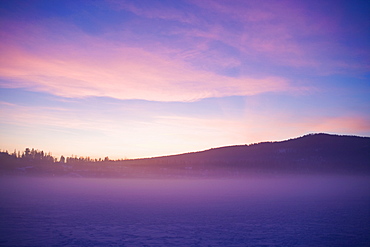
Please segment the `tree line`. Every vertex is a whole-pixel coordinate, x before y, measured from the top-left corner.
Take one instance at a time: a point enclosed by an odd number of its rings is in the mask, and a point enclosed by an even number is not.
[[[65,157],[66,156],[61,155],[59,159],[55,157],[49,152],[47,153],[41,150],[35,149],[26,148],[23,152],[15,150],[13,153],[9,153],[6,149],[5,151],[0,150],[0,161],[9,160],[10,159],[20,161],[38,161],[44,163],[59,163],[63,164],[86,163],[95,163],[102,162],[117,161],[121,161],[124,159],[112,160],[107,156],[104,158],[93,158],[74,155],[69,156]]]

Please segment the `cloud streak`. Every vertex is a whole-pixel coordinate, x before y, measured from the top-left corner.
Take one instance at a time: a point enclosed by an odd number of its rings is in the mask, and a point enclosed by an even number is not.
[[[334,2],[329,2],[321,4],[292,1],[267,1],[260,2],[204,0],[206,1],[185,1],[185,7],[182,12],[163,4],[156,4],[143,7],[134,3],[125,3],[115,2],[116,6],[142,17],[154,20],[172,20],[186,25],[177,25],[172,32],[176,33],[189,42],[191,47],[200,41],[204,43],[203,52],[218,55],[208,47],[209,43],[217,41],[238,51],[242,56],[244,61],[249,59],[253,62],[259,61],[277,66],[281,65],[299,68],[307,68],[312,72],[323,74],[354,73],[363,73],[369,70],[369,54],[366,43],[363,37],[361,28],[367,25],[361,23],[361,27],[354,27],[351,22],[352,20],[342,16],[342,14],[348,6],[339,5]],[[348,49],[348,41],[356,37],[362,40]],[[336,9],[329,16],[327,9]],[[192,11],[187,11],[188,5],[193,5]],[[345,63],[347,59],[352,59],[351,64]],[[247,62],[244,66],[248,66]]]
[[[293,85],[290,79],[275,75],[273,71],[280,66],[288,66],[292,68],[304,68],[326,74],[350,71],[365,71],[369,69],[363,61],[366,56],[355,54],[360,60],[347,62],[340,58],[353,56],[329,36],[340,36],[340,31],[336,22],[337,16],[324,17],[320,11],[311,13],[305,5],[290,1],[277,2],[271,1],[260,3],[237,1],[230,2],[218,1],[187,1],[179,3],[180,7],[173,3],[168,6],[161,3],[143,5],[130,1],[108,1],[110,8],[116,8],[115,13],[126,11],[136,14],[121,29],[105,27],[99,35],[92,35],[83,31],[84,29],[71,21],[64,23],[57,19],[49,19],[47,23],[39,21],[27,23],[15,20],[3,20],[4,27],[1,31],[0,66],[1,86],[14,88],[21,87],[67,97],[105,96],[121,99],[142,99],[152,101],[196,101],[204,98],[240,95],[252,95],[270,92],[295,91],[304,86]],[[341,55],[332,56],[333,49],[338,50]],[[89,17],[96,23],[94,17]]]
[[[179,60],[169,58],[156,53],[151,53],[142,49],[123,45],[116,45],[111,42],[91,37],[83,37],[83,47],[75,44],[47,45],[42,49],[42,40],[36,51],[30,51],[11,43],[1,43],[0,50],[3,55],[0,61],[0,75],[6,82],[2,82],[2,86],[15,88],[20,87],[25,87],[31,90],[42,91],[61,96],[68,97],[105,96],[121,99],[142,99],[154,101],[192,101],[210,97],[221,97],[235,95],[252,95],[267,92],[289,90],[288,81],[282,78],[269,76],[264,78],[236,77],[223,76],[207,71],[198,70]]]

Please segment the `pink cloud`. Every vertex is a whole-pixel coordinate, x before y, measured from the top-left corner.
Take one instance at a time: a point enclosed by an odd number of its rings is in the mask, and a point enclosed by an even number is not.
[[[206,13],[216,12],[221,15],[217,19],[204,15],[204,21],[208,18],[214,22],[199,22],[199,18],[189,13],[161,5],[153,9],[147,9],[134,4],[119,2],[115,4],[141,16],[186,22],[195,26],[186,29],[174,28],[172,32],[182,37],[188,47],[177,46],[170,48],[163,45],[143,47],[139,48],[108,40],[103,36],[99,38],[87,36],[75,27],[59,23],[48,23],[48,28],[60,31],[51,35],[45,28],[28,24],[8,24],[10,32],[2,32],[0,67],[0,75],[9,81],[1,84],[7,87],[26,87],[68,97],[99,96],[108,96],[123,99],[143,99],[161,101],[191,101],[209,97],[218,97],[236,95],[250,95],[274,91],[292,90],[285,79],[267,75],[263,78],[222,76],[213,71],[225,68],[243,68],[242,59],[210,47],[211,41],[218,41],[239,51],[244,60],[252,60],[266,61],[267,65],[272,63],[301,67],[310,67],[324,70],[328,73],[338,71],[335,67],[354,69],[364,66],[337,61],[325,64],[328,60],[320,61],[312,55],[320,51],[323,47],[301,44],[294,36],[301,35],[321,34],[323,30],[333,29],[329,20],[322,26],[318,27],[319,22],[311,23],[302,7],[293,2],[271,3],[249,3],[234,1],[232,3],[216,1],[193,1],[192,3],[206,10]],[[223,23],[223,19],[236,21],[241,31],[229,30]]]
[[[180,59],[164,55],[158,50],[154,53],[146,50],[87,36],[79,36],[79,33],[72,32],[68,35],[73,36],[77,43],[58,43],[54,44],[44,38],[29,38],[27,45],[31,44],[32,49],[27,49],[11,39],[5,40],[0,46],[2,55],[0,59],[0,75],[7,80],[2,82],[2,87],[26,87],[32,90],[43,91],[67,97],[106,96],[122,99],[141,99],[159,101],[192,101],[209,97],[219,97],[235,95],[251,95],[265,92],[289,90],[289,85],[285,79],[276,77],[254,78],[243,77],[237,78],[219,75],[212,72],[196,69]]]

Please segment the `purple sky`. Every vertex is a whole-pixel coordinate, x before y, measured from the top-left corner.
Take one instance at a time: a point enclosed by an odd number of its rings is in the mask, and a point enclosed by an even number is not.
[[[370,136],[370,3],[366,1],[282,1],[212,0],[122,1],[114,0],[98,1],[0,0],[0,149],[23,150],[27,147],[53,152],[55,156],[72,154],[91,157],[130,158],[154,156],[201,150],[220,146],[286,139],[314,132]]]

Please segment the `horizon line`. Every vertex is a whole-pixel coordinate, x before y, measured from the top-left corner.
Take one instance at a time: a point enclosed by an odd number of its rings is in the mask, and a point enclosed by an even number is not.
[[[134,158],[126,158],[128,157],[109,160],[109,156],[105,156],[104,158],[98,157],[100,158],[90,158],[90,156],[79,156],[73,154],[69,156],[61,155],[59,159],[60,161],[61,157],[67,158],[84,159],[89,159],[89,161],[94,162],[114,161],[135,160],[144,160],[146,159],[161,158],[189,154],[203,152],[216,149],[232,147],[251,146],[260,144],[265,143],[276,143],[293,140],[309,136],[320,135],[338,136],[345,137],[345,136],[352,137],[370,138],[370,136],[365,136],[346,134],[339,134],[320,132],[312,132],[303,135],[286,139],[280,140],[268,141],[264,141],[252,143],[238,144],[232,145],[220,146],[194,151],[184,152],[180,153],[163,155],[146,157]],[[31,148],[26,147],[22,154],[27,150],[27,149],[46,154],[47,156],[52,157],[56,160],[59,158],[53,156],[51,151],[45,152],[42,150]],[[19,155],[21,151],[16,149],[11,153],[6,149],[0,149],[0,153],[6,153],[10,155]],[[21,157],[16,157],[19,158]]]

